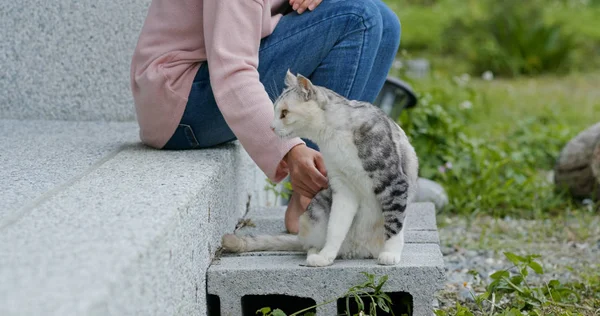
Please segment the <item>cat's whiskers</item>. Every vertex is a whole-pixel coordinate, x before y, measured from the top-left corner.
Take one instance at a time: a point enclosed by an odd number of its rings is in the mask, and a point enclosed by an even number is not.
[[[270,84],[265,85],[265,88],[269,97],[270,100],[273,104],[276,100],[277,92],[277,85],[274,78],[273,79],[272,85]]]

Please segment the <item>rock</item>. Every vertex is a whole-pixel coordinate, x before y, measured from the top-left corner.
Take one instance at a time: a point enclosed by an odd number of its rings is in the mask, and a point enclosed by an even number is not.
[[[555,185],[559,188],[566,188],[575,198],[591,198],[597,200],[600,198],[600,122],[583,131],[567,143],[567,145],[562,149],[554,169],[555,173],[554,178]]]
[[[460,286],[459,288],[458,295],[459,300],[460,300],[463,302],[473,302],[474,300],[474,295],[473,290],[469,288],[464,286]]]
[[[444,245],[440,246],[440,249],[443,255],[448,255],[456,252],[456,249],[454,247],[442,246]]]
[[[406,74],[408,77],[415,78],[422,78],[426,77],[429,73],[430,69],[430,64],[428,60],[420,58],[421,59],[417,59],[409,60],[406,63],[407,69]]]
[[[478,255],[477,251],[472,250],[468,250],[465,252],[465,256],[470,257],[477,257]]]
[[[416,200],[415,202],[431,202],[435,204],[436,210],[440,210],[444,208],[448,203],[448,197],[443,187],[439,184],[431,180],[423,178],[418,178],[418,184],[419,188],[418,189]]]
[[[597,184],[600,184],[600,141],[598,141],[592,154],[591,161],[590,165],[595,178]]]

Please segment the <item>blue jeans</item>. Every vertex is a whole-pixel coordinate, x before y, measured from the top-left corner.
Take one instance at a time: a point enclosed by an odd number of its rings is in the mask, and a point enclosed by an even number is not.
[[[262,39],[259,51],[259,77],[271,99],[275,100],[284,88],[284,79],[287,70],[307,76],[314,84],[326,87],[350,99],[374,102],[384,83],[398,49],[400,40],[400,24],[396,15],[380,0],[325,0],[313,11],[299,15],[294,12],[284,15],[271,35]],[[186,108],[179,126],[163,149],[181,149],[204,148],[222,144],[236,139],[217,106],[210,85],[208,64],[203,62],[194,79]],[[318,146],[306,139],[308,146],[318,150]]]

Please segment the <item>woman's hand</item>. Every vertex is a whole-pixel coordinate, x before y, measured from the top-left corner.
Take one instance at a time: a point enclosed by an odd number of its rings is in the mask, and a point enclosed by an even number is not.
[[[303,144],[293,147],[287,154],[284,159],[290,171],[290,179],[293,190],[301,195],[312,199],[320,190],[328,186],[327,174],[322,156],[319,152],[312,149]]]
[[[298,14],[302,14],[307,9],[311,11],[312,11],[323,1],[321,0],[289,0],[289,4],[292,6],[293,10],[297,12]]]

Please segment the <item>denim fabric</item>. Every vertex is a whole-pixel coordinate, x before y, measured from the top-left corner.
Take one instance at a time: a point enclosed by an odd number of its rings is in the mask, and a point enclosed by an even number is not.
[[[307,76],[314,84],[326,87],[350,99],[374,102],[384,83],[398,49],[400,38],[400,24],[395,14],[380,0],[325,0],[312,12],[306,12],[300,15],[292,12],[283,16],[272,34],[261,41],[258,70],[260,79],[271,99],[275,100],[283,89],[285,75],[287,70]],[[200,68],[194,80],[187,105],[181,122],[175,133],[164,148],[169,149],[185,149],[209,147],[235,140],[235,136],[226,123],[216,104],[210,84],[208,67],[205,62]],[[305,140],[310,147],[319,149],[314,143]]]

